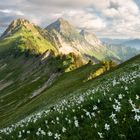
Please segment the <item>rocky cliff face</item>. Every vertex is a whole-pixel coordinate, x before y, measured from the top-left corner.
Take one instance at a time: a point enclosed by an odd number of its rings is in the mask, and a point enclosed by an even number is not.
[[[73,26],[67,21],[61,18],[62,19],[59,19],[53,23],[46,27],[46,31],[51,32],[51,33],[54,37],[50,40],[56,47],[59,51],[59,52],[63,54],[67,54],[72,52],[76,54],[81,55],[84,59],[88,61],[90,59],[97,61],[102,60],[108,58],[108,59],[110,58],[119,59],[119,57],[117,57],[117,55],[104,46],[100,40],[93,34],[83,30],[80,32]]]

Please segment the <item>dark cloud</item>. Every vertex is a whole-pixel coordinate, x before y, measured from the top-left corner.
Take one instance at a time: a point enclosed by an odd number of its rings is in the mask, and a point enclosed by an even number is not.
[[[120,6],[117,2],[115,2],[111,1],[110,4],[109,8],[113,8],[117,10]]]

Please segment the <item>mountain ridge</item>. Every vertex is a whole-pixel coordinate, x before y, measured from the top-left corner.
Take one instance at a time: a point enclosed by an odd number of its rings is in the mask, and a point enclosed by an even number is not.
[[[82,30],[79,32],[77,28],[76,28],[70,23],[66,20],[62,18],[59,18],[54,22],[49,25],[44,29],[41,28],[32,23],[25,19],[17,19],[12,22],[1,36],[1,44],[7,44],[7,46],[17,46],[13,48],[17,48],[22,52],[29,52],[32,54],[42,54],[47,51],[50,50],[54,52],[54,54],[58,54],[67,55],[70,53],[74,53],[76,55],[81,57],[82,61],[89,62],[87,61],[91,60],[95,63],[97,63],[103,60],[110,60],[108,59],[115,61],[119,64],[121,62],[121,58],[118,54],[117,52],[103,44],[96,36],[96,35],[88,31],[84,30]],[[0,50],[4,50],[4,47]],[[6,43],[9,42],[9,44]]]
[[[54,22],[46,27],[45,30],[51,32],[55,37],[55,39],[52,39],[51,42],[53,42],[58,49],[59,49],[61,53],[67,54],[71,52],[82,54],[80,55],[83,56],[85,60],[88,60],[89,57],[91,58],[91,57],[96,58],[97,61],[100,61],[107,58],[107,59],[111,58],[111,60],[114,56],[114,60],[117,59],[119,60],[119,57],[114,54],[114,53],[109,50],[104,46],[103,45],[100,40],[95,37],[95,35],[91,35],[91,39],[90,40],[86,40],[85,35],[80,32],[72,25],[67,21],[61,18],[62,19],[59,19]],[[93,40],[92,43],[89,41]],[[88,57],[84,57],[86,56],[90,56]]]

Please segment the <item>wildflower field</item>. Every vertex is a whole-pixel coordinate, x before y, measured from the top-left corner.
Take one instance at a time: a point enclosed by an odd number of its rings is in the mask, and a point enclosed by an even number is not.
[[[71,92],[60,98],[54,103],[49,105],[43,106],[41,111],[41,109],[19,121],[0,129],[0,139],[3,140],[67,140],[96,140],[100,139],[111,140],[136,140],[140,139],[140,56],[138,56],[122,64],[113,70],[109,72],[94,79],[87,81],[78,87],[75,88],[75,91]],[[68,89],[66,87],[63,92]],[[60,92],[59,90],[56,92]]]

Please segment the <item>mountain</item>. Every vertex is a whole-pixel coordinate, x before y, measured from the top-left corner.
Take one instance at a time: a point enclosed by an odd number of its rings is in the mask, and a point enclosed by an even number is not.
[[[105,38],[101,38],[102,42],[109,44],[118,45],[124,45],[122,46],[126,47],[124,46],[134,48],[138,50],[140,50],[140,39],[113,39]]]
[[[140,50],[140,39],[134,39],[126,41],[123,43],[123,44],[127,46],[133,47],[139,50]]]
[[[140,52],[135,45],[133,45],[126,42],[128,42],[131,40],[127,39],[113,39],[103,38],[100,40],[102,40],[104,45],[110,50],[116,54],[116,55],[120,57],[122,61],[128,60],[129,59],[140,53]]]
[[[57,21],[49,25],[48,25],[46,29],[48,29],[48,31],[54,30],[66,36],[69,36],[76,35],[76,30],[75,29],[69,22],[62,18],[58,18],[60,19],[57,19]],[[77,36],[74,37],[77,37],[78,36],[78,32],[77,31]]]
[[[140,51],[134,48],[125,46],[124,45],[110,44],[105,44],[108,49],[114,52],[115,52],[116,56],[117,54],[121,59],[121,60],[125,61],[139,54],[140,52]]]
[[[127,41],[129,40],[127,39],[117,39],[105,38],[101,38],[101,41],[108,44],[114,44],[115,45],[122,44]]]
[[[79,34],[78,30],[67,21],[61,18],[59,19],[45,28],[46,30],[46,36],[50,36],[48,34],[48,32],[51,33],[52,38],[50,38],[50,42],[55,45],[59,52],[63,54],[67,54],[71,52],[81,55],[85,60],[88,60],[92,58],[92,60],[96,63],[104,59],[113,59],[119,60],[119,57],[117,56],[112,52],[106,48],[96,36],[90,33],[85,32],[87,31],[81,31]],[[91,41],[92,39],[92,42],[88,42]]]
[[[0,39],[0,53],[3,53],[4,55],[4,51],[6,52],[10,51],[19,53],[26,52],[37,55],[45,52],[48,50],[52,50],[53,52],[57,52],[57,51],[53,45],[41,35],[41,29],[36,26],[28,21],[29,20],[21,19],[17,19],[12,22],[3,34]]]
[[[96,56],[98,57],[100,56],[100,58],[103,59],[110,59],[116,61],[118,58],[118,62],[120,58],[118,57],[120,56],[118,56],[111,50],[106,47],[101,41],[102,40],[100,40],[96,37],[97,36],[92,33],[84,30],[83,29],[80,33],[88,43],[89,44],[94,47],[93,48],[94,50],[92,51],[96,52]],[[103,58],[101,58],[101,57],[105,57]]]

